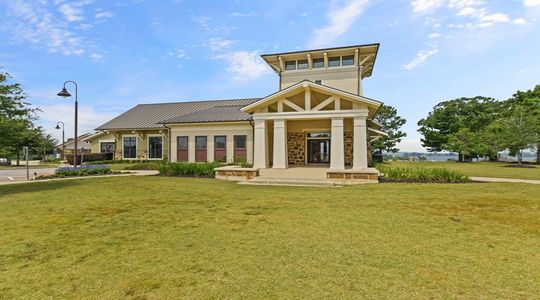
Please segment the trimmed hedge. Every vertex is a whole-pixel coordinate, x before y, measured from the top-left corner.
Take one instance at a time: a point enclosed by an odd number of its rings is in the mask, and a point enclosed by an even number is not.
[[[213,170],[221,165],[219,162],[207,163],[197,163],[177,162],[173,163],[167,162],[163,162],[158,165],[158,169],[161,175],[170,176],[179,176],[202,177],[214,177],[216,172]]]
[[[124,166],[124,170],[159,170],[159,163],[153,162],[147,162],[145,163],[137,163],[131,164],[125,167]]]
[[[469,181],[469,177],[462,173],[454,170],[443,168],[421,168],[399,167],[390,167],[383,164],[377,164],[376,168],[385,175],[382,180],[384,182],[407,182],[430,183],[464,183]]]
[[[100,165],[84,165],[79,167],[67,167],[59,168],[55,170],[55,177],[62,177],[83,176],[98,175],[115,174],[120,172],[113,172],[108,166]]]
[[[111,160],[92,161],[87,163],[88,165],[97,164],[106,164],[104,165],[111,164],[130,164],[149,163],[159,163],[164,161],[162,160],[112,160],[112,157]]]
[[[114,153],[86,153],[84,154],[85,155],[77,154],[77,160],[79,165],[81,162],[81,156],[83,160],[83,163],[104,161],[111,160],[112,160],[113,154]],[[73,165],[74,163],[73,158],[74,160],[74,155],[69,154],[65,156],[69,164]]]

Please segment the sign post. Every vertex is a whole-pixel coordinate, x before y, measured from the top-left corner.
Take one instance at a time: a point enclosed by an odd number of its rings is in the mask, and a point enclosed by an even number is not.
[[[29,150],[27,146],[24,146],[23,149],[23,153],[25,157],[26,163],[26,175],[28,181],[29,179],[29,161],[28,163],[29,155]]]

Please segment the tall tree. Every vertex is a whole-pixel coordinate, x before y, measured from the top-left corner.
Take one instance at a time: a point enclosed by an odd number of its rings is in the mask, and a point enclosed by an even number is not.
[[[436,152],[445,150],[452,151],[448,147],[448,137],[463,128],[467,128],[473,132],[478,132],[490,124],[492,120],[498,116],[501,104],[492,98],[478,96],[473,98],[461,98],[442,102],[436,105],[426,118],[421,119],[418,123],[420,127],[418,131],[423,135],[422,141],[422,145],[427,148],[429,152]]]
[[[481,151],[479,149],[480,145],[479,134],[472,131],[468,128],[461,128],[455,133],[449,134],[447,143],[445,146],[449,151],[458,153],[462,157],[471,157],[475,154],[477,154]]]
[[[25,101],[27,97],[19,83],[13,83],[10,75],[6,72],[0,71],[0,153],[7,155],[15,154],[17,157],[17,164],[19,164],[20,157],[24,146],[31,148],[37,146],[44,141],[45,135],[41,128],[35,126],[34,122],[37,118],[36,113],[38,109],[33,107]]]
[[[532,115],[531,121],[535,123],[537,127],[536,132],[536,136],[535,147],[537,152],[536,155],[536,162],[540,164],[540,85],[536,85],[533,89],[522,92],[523,91],[518,91],[507,101],[511,108],[517,106],[521,106],[526,108],[527,112]]]
[[[406,123],[406,120],[398,115],[397,109],[391,106],[384,105],[380,108],[375,117],[375,121],[376,121],[382,125],[382,130],[388,134],[388,136],[380,138],[372,143],[372,147],[379,150],[394,153],[400,151],[396,146],[407,134],[399,129]]]
[[[505,148],[509,149],[511,155],[517,155],[519,164],[522,164],[522,156],[523,150],[531,148],[538,140],[538,127],[535,122],[535,118],[531,112],[526,108],[518,105],[513,107],[509,115],[503,118],[498,121],[501,127],[500,138]]]

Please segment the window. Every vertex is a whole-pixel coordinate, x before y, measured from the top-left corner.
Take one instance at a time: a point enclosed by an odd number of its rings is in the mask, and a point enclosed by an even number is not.
[[[163,148],[162,137],[160,136],[149,136],[148,139],[148,158],[151,159],[161,159],[162,157],[162,152]]]
[[[137,145],[136,137],[124,137],[123,140],[123,158],[128,159],[136,159],[137,157]]]
[[[307,59],[305,60],[298,60],[298,69],[307,69],[308,67],[308,61]]]
[[[354,63],[354,56],[343,56],[342,59],[342,65],[345,66],[353,65]]]
[[[313,59],[313,68],[323,68],[324,66],[324,59],[322,58],[315,58],[317,59]]]
[[[340,66],[340,57],[330,57],[328,60],[329,67],[333,67]]]
[[[322,80],[314,80],[314,83],[318,84],[322,84]]]
[[[237,159],[241,157],[245,158],[247,155],[246,151],[247,147],[246,145],[247,143],[247,136],[245,135],[235,135],[234,138],[234,156],[236,161]]]
[[[214,139],[214,161],[225,162],[226,160],[227,153],[226,148],[226,136],[215,136]]]
[[[115,142],[100,142],[100,153],[112,153],[114,152]]]
[[[330,133],[324,132],[316,132],[312,133],[308,133],[307,136],[309,138],[328,138],[330,137]]]
[[[195,160],[198,162],[206,162],[207,160],[207,137],[205,136],[196,136],[195,139]]]
[[[188,142],[189,140],[188,136],[178,136],[177,139],[177,161],[188,161]]]
[[[285,70],[296,70],[296,61],[286,61],[285,64]]]

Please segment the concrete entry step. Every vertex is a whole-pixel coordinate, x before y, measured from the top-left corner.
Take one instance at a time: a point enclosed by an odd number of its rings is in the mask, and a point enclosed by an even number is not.
[[[294,179],[288,178],[286,179],[282,178],[260,177],[247,181],[241,182],[237,184],[252,185],[264,185],[287,186],[295,186],[318,187],[338,187],[343,185],[336,184],[334,181],[327,180],[303,179]]]

